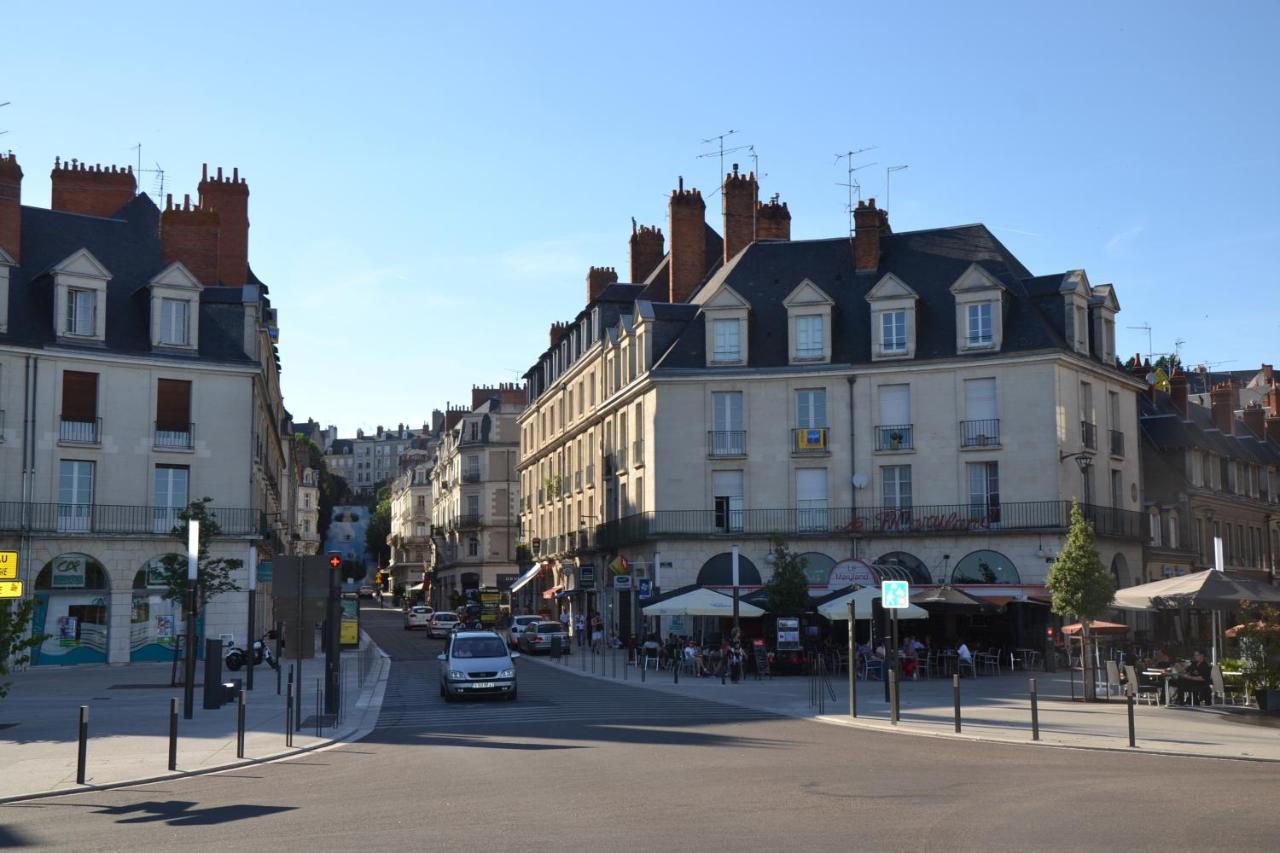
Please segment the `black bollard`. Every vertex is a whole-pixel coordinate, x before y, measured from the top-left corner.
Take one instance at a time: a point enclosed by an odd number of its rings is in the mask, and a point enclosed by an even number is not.
[[[287,684],[286,695],[286,707],[285,730],[286,747],[292,747],[293,743],[294,712],[293,693],[294,687],[291,675]]]
[[[76,780],[78,784],[85,784],[86,772],[89,707],[81,705],[79,715],[77,773]]]
[[[679,657],[673,657],[672,664],[674,675],[674,683],[679,684],[679,677],[680,661]]]
[[[897,725],[899,721],[898,688],[897,674],[896,670],[890,669],[889,674],[890,704],[890,720],[892,725]]]
[[[1127,701],[1128,735],[1129,745],[1131,748],[1136,747],[1136,740],[1134,710],[1135,706],[1134,699],[1134,695],[1131,690],[1126,697]]]
[[[322,725],[322,720],[321,716],[322,708],[322,700],[321,683],[320,679],[316,679],[315,686],[315,726],[317,738],[321,737]]]
[[[168,769],[172,771],[176,770],[177,756],[178,720],[178,700],[175,696],[170,702],[169,727],[169,736]]]
[[[953,677],[954,720],[954,729],[956,733],[961,733],[961,706],[960,679],[957,673]]]
[[[244,753],[246,710],[246,690],[242,687],[238,693],[237,722],[237,758],[244,758]]]
[[[1040,741],[1038,715],[1038,705],[1037,684],[1035,678],[1030,678],[1029,683],[1032,730],[1032,737],[1033,741]]]

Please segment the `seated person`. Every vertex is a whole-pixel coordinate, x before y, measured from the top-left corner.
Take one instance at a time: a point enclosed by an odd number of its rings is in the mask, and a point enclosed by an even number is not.
[[[973,656],[967,644],[962,640],[957,647],[956,652],[959,662],[971,664],[973,663]]]
[[[1172,663],[1165,649],[1162,647],[1157,649],[1154,658],[1150,661],[1149,666],[1155,669],[1168,669]]]
[[[1211,667],[1200,650],[1195,650],[1192,661],[1174,681],[1180,693],[1189,693],[1198,704],[1211,704],[1212,698]]]

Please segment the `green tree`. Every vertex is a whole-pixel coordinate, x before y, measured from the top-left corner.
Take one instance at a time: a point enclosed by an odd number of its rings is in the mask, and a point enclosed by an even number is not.
[[[0,607],[0,678],[9,675],[11,667],[24,665],[30,661],[30,651],[46,639],[48,635],[36,635],[26,636],[26,632],[31,622],[36,603],[34,599],[27,599],[19,602],[4,602]],[[10,686],[9,682],[0,680],[0,698],[7,696]]]
[[[184,546],[181,554],[171,553],[161,558],[161,574],[165,589],[164,598],[184,603],[189,589],[186,550],[189,521],[199,521],[199,545],[197,565],[197,587],[201,606],[223,593],[241,589],[232,578],[233,573],[243,566],[243,560],[232,558],[210,557],[208,544],[222,531],[215,512],[210,506],[213,498],[205,497],[192,503],[179,514],[180,524],[174,527],[172,533]]]
[[[391,522],[391,498],[389,488],[383,487],[379,491],[366,531],[366,550],[379,566],[385,566],[389,564],[390,556],[390,548],[386,540],[390,534]]]
[[[1052,594],[1052,611],[1060,616],[1077,618],[1082,624],[1084,688],[1086,699],[1096,699],[1096,676],[1092,651],[1091,623],[1103,615],[1111,605],[1114,597],[1114,583],[1112,575],[1103,567],[1095,545],[1093,525],[1085,519],[1079,503],[1073,500],[1070,528],[1065,545],[1050,569],[1046,583]]]
[[[801,555],[791,552],[787,545],[780,540],[774,540],[773,545],[773,574],[764,586],[767,598],[767,606],[771,613],[782,615],[802,615],[809,606],[808,581],[804,571],[808,561]]]

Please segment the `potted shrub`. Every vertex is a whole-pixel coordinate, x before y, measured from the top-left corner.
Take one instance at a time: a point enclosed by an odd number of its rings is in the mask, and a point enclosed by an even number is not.
[[[1259,709],[1263,713],[1280,715],[1280,612],[1275,607],[1247,605],[1241,610],[1246,622],[1234,630],[1235,637],[1239,642],[1245,680],[1251,693],[1256,697]]]

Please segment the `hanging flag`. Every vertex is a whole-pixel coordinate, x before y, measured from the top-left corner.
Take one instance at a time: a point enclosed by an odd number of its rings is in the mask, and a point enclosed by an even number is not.
[[[822,450],[826,449],[826,429],[822,428],[809,428],[797,430],[797,450]]]
[[[630,573],[630,566],[629,562],[624,555],[619,554],[609,565],[610,570],[616,575],[626,575]]]

